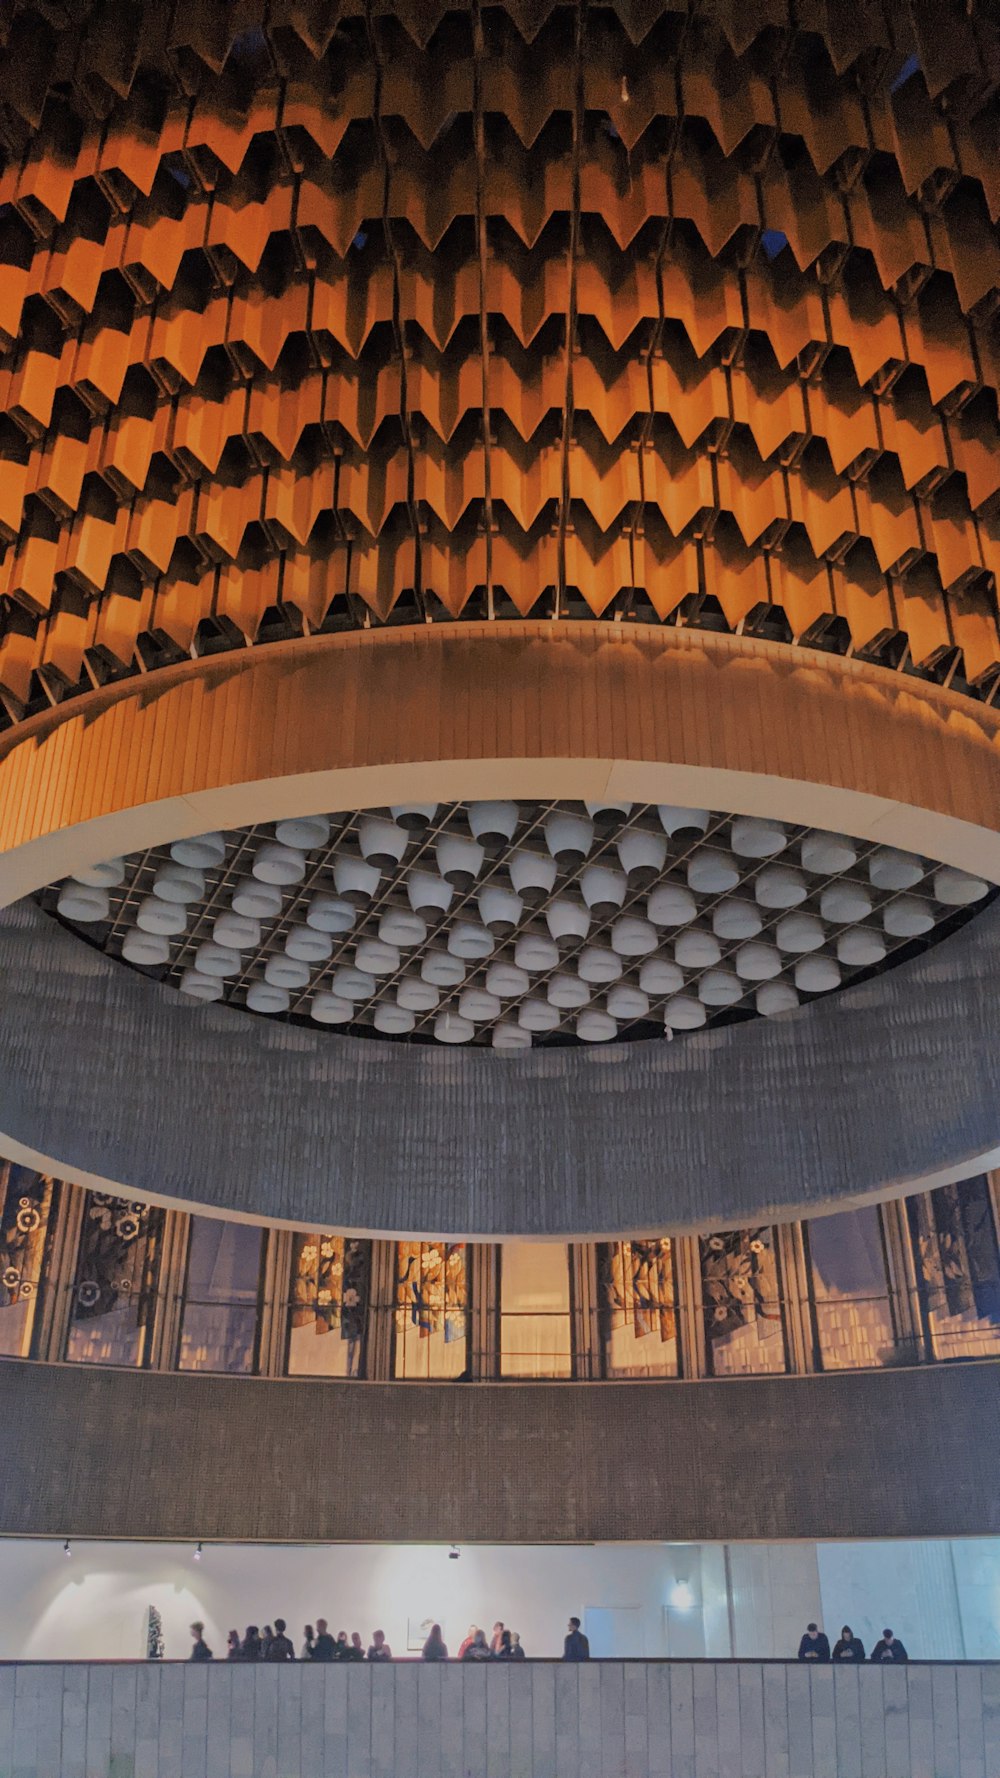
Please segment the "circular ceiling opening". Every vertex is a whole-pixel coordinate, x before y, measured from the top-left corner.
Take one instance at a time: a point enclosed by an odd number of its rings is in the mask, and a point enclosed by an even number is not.
[[[893,964],[943,937],[995,894],[982,879],[907,852],[774,820],[663,805],[485,801],[414,805],[305,817],[186,839],[94,866],[40,892],[40,905],[110,956],[197,1001],[216,1001],[263,1016],[403,1041],[487,1045],[499,1051],[678,1034],[733,1020],[781,1014]]]

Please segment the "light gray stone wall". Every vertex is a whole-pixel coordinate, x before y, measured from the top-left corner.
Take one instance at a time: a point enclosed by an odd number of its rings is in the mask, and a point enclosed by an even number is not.
[[[380,1667],[302,1667],[103,1663],[0,1666],[0,1778],[997,1778],[1000,1773],[1000,1664],[913,1664],[906,1668],[815,1668],[779,1663],[598,1662],[576,1667],[544,1662],[482,1668],[401,1663]]]

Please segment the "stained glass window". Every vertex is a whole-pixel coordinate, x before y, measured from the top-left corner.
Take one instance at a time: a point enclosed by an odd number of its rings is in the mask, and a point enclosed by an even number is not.
[[[880,1214],[875,1206],[812,1219],[805,1228],[810,1261],[815,1327],[823,1370],[875,1367],[896,1362],[897,1354]]]
[[[297,1233],[293,1238],[292,1289],[289,1316],[288,1374],[357,1377],[362,1369],[370,1283],[371,1242],[318,1233]]]
[[[45,1245],[54,1192],[53,1180],[11,1162],[0,1168],[0,1356],[26,1356],[30,1353],[31,1337],[41,1278]]]
[[[773,1231],[766,1227],[717,1233],[700,1239],[700,1258],[709,1374],[720,1376],[744,1373],[782,1372],[786,1367],[786,1353]]]
[[[993,1355],[1000,1351],[1000,1271],[996,1231],[987,1179],[981,1176],[908,1199],[908,1212],[917,1260],[921,1299],[925,1322],[935,1356],[944,1359]]]
[[[179,1368],[185,1370],[229,1372],[252,1372],[256,1361],[259,1305],[264,1237],[260,1227],[203,1216],[192,1216],[184,1307],[182,1317]]]
[[[501,1249],[500,1375],[542,1378],[567,1377],[572,1373],[571,1309],[568,1246],[559,1243],[507,1242]]]
[[[457,1379],[467,1374],[469,1337],[469,1298],[465,1243],[430,1242],[401,1242],[396,1244],[396,1302],[394,1356],[394,1374],[401,1378]]]
[[[606,1376],[676,1375],[678,1366],[678,1355],[673,1244],[669,1238],[602,1244],[598,1257],[604,1367]]]
[[[140,1366],[146,1359],[152,1326],[164,1212],[158,1208],[96,1192],[87,1192],[84,1201],[66,1345],[66,1358],[72,1362]]]

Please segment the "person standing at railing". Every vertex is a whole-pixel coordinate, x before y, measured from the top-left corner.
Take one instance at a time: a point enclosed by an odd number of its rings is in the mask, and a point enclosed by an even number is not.
[[[190,1625],[190,1630],[193,1640],[193,1646],[189,1659],[194,1662],[201,1662],[213,1660],[213,1652],[204,1640],[204,1624],[200,1622],[195,1622]]]
[[[866,1658],[864,1646],[860,1639],[854,1635],[849,1625],[842,1626],[841,1636],[833,1649],[833,1661],[838,1662],[844,1661],[858,1663],[864,1662]]]
[[[888,1662],[902,1663],[908,1661],[908,1654],[903,1644],[894,1635],[891,1629],[886,1628],[880,1641],[875,1644],[870,1657],[871,1662],[877,1663]]]
[[[293,1644],[286,1633],[286,1622],[281,1618],[275,1618],[274,1633],[271,1639],[264,1658],[269,1662],[287,1662],[296,1660]]]
[[[448,1656],[448,1649],[442,1638],[441,1625],[434,1624],[423,1646],[421,1658],[426,1661],[433,1661],[446,1660]]]
[[[564,1649],[563,1660],[574,1662],[590,1660],[590,1652],[589,1639],[581,1631],[579,1618],[574,1616],[569,1618],[568,1633],[564,1640]]]
[[[801,1661],[805,1661],[826,1663],[830,1661],[830,1647],[828,1639],[824,1632],[820,1631],[815,1623],[810,1623],[800,1642],[797,1659]]]

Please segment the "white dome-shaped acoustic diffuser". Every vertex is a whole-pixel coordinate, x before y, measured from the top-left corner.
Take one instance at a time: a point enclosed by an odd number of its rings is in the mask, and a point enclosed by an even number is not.
[[[172,859],[181,864],[203,870],[217,868],[223,864],[226,854],[225,836],[220,832],[211,832],[174,841],[169,848]]]
[[[554,1039],[559,1044],[642,1038],[662,1018],[666,1036],[733,1016],[769,1015],[807,1000],[906,956],[912,939],[933,943],[992,893],[986,880],[953,865],[770,817],[626,802],[531,804],[485,798],[476,801],[283,816],[264,825],[197,834],[85,867],[39,894],[43,906],[112,958],[155,975],[166,986],[279,1018],[346,1026],[395,1038],[517,1048]]]
[[[360,822],[358,830],[358,841],[362,857],[381,873],[393,870],[402,860],[407,847],[409,836],[408,831],[392,821],[370,815]]]
[[[284,818],[275,824],[275,838],[280,844],[308,853],[326,846],[330,836],[330,823],[325,815]]]
[[[352,929],[357,917],[357,912],[353,905],[344,898],[321,894],[314,895],[308,905],[305,915],[306,923],[312,928],[322,933],[340,935]]]
[[[707,1021],[707,1010],[703,1002],[691,995],[678,995],[668,1001],[664,1010],[664,1024],[672,1030],[693,1030],[701,1028]]]
[[[437,1009],[441,995],[440,989],[431,983],[417,977],[405,977],[396,987],[396,1003],[406,1010],[415,1013],[424,1013]]]
[[[436,818],[438,804],[405,804],[391,806],[390,813],[393,821],[399,826],[412,833],[422,832]]]
[[[288,886],[300,882],[305,874],[306,865],[303,853],[296,849],[275,842],[261,846],[252,866],[252,873],[259,881],[276,886]]]
[[[711,819],[709,811],[668,805],[659,805],[657,812],[661,823],[668,836],[680,840],[690,840],[704,834],[707,830]]]
[[[356,1009],[353,1001],[343,998],[328,990],[321,990],[314,995],[310,1004],[310,1015],[316,1023],[334,1025],[348,1023],[355,1017]]]
[[[495,855],[513,839],[518,823],[518,805],[514,802],[476,802],[470,804],[468,810],[469,826],[473,836],[489,855]]]
[[[827,993],[840,985],[841,971],[839,963],[829,956],[815,954],[800,959],[795,965],[794,976],[795,985],[801,992],[818,993]]]
[[[655,882],[664,870],[667,856],[667,844],[664,836],[649,830],[633,827],[622,833],[617,842],[616,849],[621,867],[626,873],[629,889],[634,891]]]
[[[768,858],[784,849],[787,843],[787,833],[782,823],[751,816],[741,816],[734,819],[731,829],[731,846],[736,857],[754,859]]]
[[[119,857],[82,867],[72,873],[70,880],[82,886],[109,889],[117,888],[124,880],[125,872],[125,860]]]
[[[527,906],[536,907],[546,900],[555,885],[557,870],[554,858],[525,850],[513,852],[508,863],[509,878],[515,891]]]

